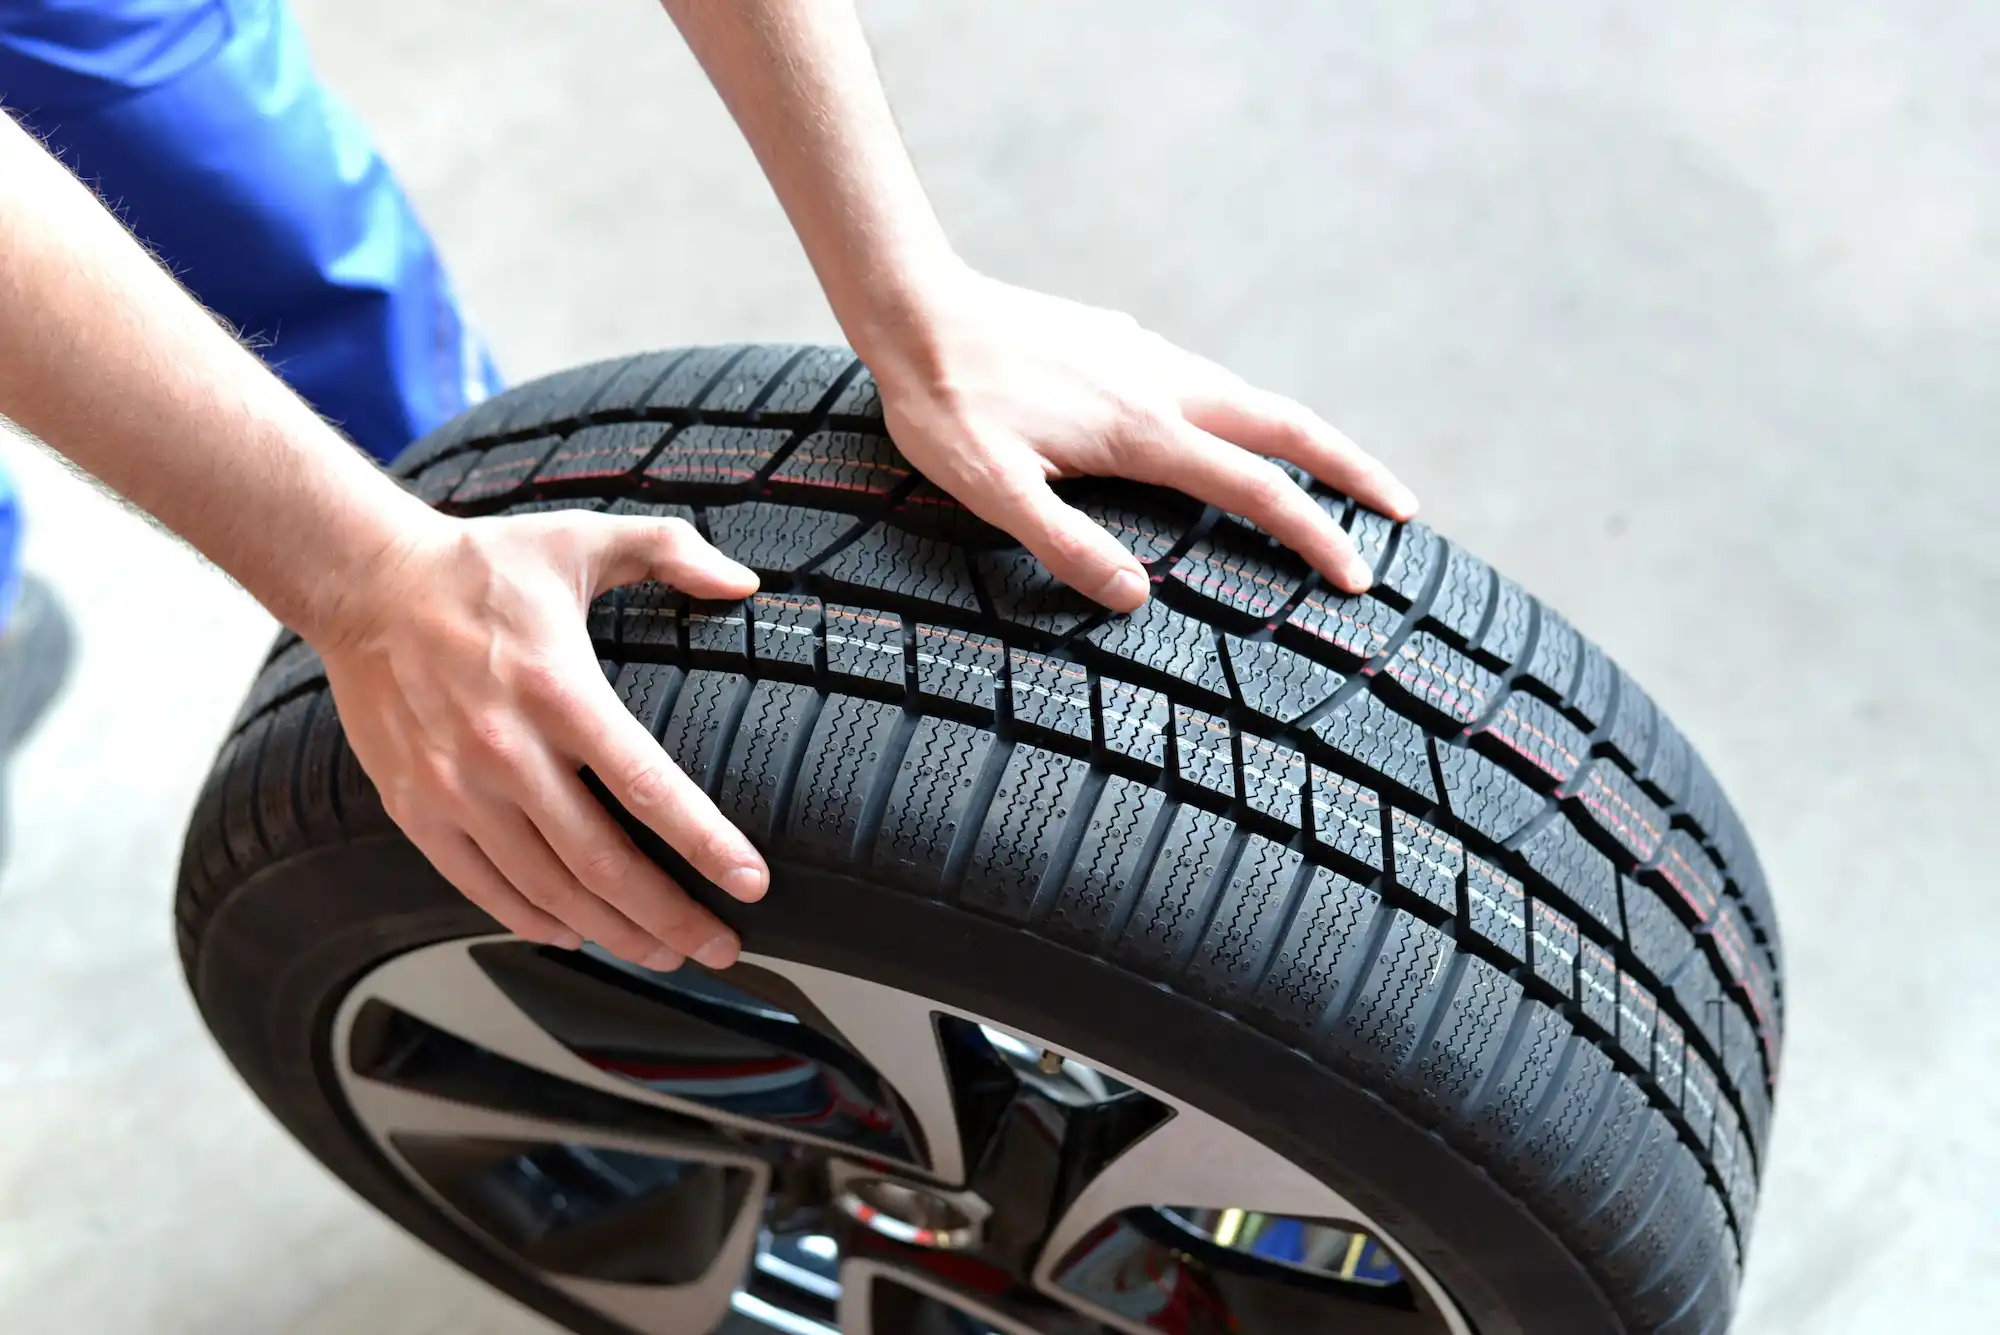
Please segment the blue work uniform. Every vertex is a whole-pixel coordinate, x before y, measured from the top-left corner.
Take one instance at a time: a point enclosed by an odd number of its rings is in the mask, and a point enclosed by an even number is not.
[[[387,461],[412,439],[498,389],[499,376],[460,311],[431,240],[357,119],[313,74],[298,23],[280,0],[0,0],[0,103],[97,191],[200,300],[239,329],[273,369],[371,455]],[[7,489],[0,482],[0,592],[10,588]],[[121,368],[105,367],[105,392],[115,393]]]

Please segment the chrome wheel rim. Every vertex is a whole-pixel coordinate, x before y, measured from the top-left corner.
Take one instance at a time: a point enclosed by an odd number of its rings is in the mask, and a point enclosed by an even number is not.
[[[655,974],[591,952],[572,956],[499,935],[426,945],[373,967],[341,1001],[330,1035],[335,1078],[355,1120],[389,1164],[438,1210],[504,1261],[636,1335],[775,1330],[797,1335],[1283,1335],[1302,1329],[1470,1335],[1470,1327],[1434,1275],[1361,1208],[1275,1151],[1184,1100],[991,1017],[814,965],[750,955],[731,971]]]

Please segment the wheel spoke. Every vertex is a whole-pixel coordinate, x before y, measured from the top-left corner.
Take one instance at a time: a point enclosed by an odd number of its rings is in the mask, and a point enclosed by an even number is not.
[[[930,1002],[894,988],[796,962],[748,956],[745,961],[784,977],[804,994],[846,1042],[897,1091],[919,1128],[937,1178],[955,1185],[965,1182],[966,1169],[951,1081],[940,1049],[936,1020],[939,1009]]]

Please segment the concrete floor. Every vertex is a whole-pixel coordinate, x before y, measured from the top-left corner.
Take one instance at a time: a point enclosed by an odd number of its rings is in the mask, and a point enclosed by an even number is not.
[[[1756,832],[1785,910],[1792,1025],[1777,1141],[1739,1329],[1760,1334],[1972,1330],[2000,1305],[2000,939],[1989,848],[2000,719],[1978,682],[2000,678],[2000,378],[2000,22],[1975,0],[1538,4],[1035,2],[960,7],[887,0],[865,6],[897,106],[941,212],[966,254],[1000,275],[1114,306],[1319,408],[1401,468],[1438,524],[1550,598],[1633,669],[1703,748]],[[172,865],[194,791],[271,627],[223,578],[11,440],[35,522],[29,550],[86,622],[75,683],[12,777],[17,843],[0,912],[0,1329],[97,1332],[523,1332],[547,1329],[405,1240],[293,1148],[215,1056],[182,990],[168,930]],[[832,336],[834,328],[750,157],[666,24],[641,1],[490,0],[481,6],[316,0],[301,5],[325,71],[379,130],[514,374],[672,342]]]

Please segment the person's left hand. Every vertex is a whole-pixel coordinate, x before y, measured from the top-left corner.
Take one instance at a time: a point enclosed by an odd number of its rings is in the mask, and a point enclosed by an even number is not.
[[[1117,611],[1129,611],[1146,601],[1149,581],[1139,561],[1103,528],[1053,493],[1051,481],[1088,475],[1115,476],[1172,487],[1259,524],[1342,589],[1360,593],[1373,578],[1348,534],[1271,459],[1284,459],[1397,521],[1415,514],[1417,498],[1384,467],[1303,405],[1266,390],[1141,328],[1132,317],[1018,289],[962,269],[929,290],[912,327],[893,331],[863,354],[878,381],[890,434],[916,468],[982,518],[1012,534],[1058,578]]]

